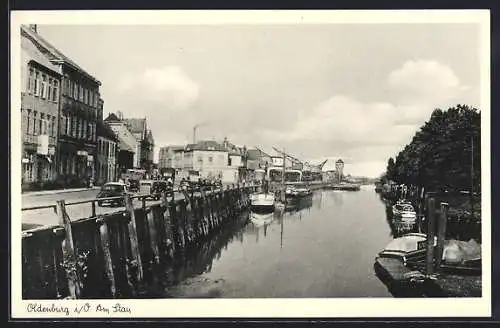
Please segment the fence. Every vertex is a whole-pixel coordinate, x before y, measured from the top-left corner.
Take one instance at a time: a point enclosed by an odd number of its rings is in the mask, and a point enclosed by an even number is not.
[[[176,254],[200,245],[228,223],[236,219],[238,213],[249,206],[249,194],[256,190],[257,186],[233,186],[223,190],[207,192],[202,190],[198,196],[184,192],[184,199],[167,199],[166,193],[161,195],[161,204],[146,206],[145,196],[124,196],[125,210],[103,215],[95,215],[96,200],[79,202],[92,204],[93,213],[91,217],[75,221],[71,221],[67,214],[65,201],[59,201],[54,207],[59,219],[59,225],[23,231],[22,242],[22,279],[23,299],[100,298],[121,298],[140,297],[139,293],[145,282],[157,279],[157,272],[175,260]],[[142,207],[134,209],[132,201],[135,197],[143,200]]]

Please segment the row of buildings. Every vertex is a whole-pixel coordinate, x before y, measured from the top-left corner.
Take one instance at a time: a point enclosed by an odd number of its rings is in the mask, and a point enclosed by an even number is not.
[[[160,148],[158,167],[161,172],[170,175],[174,173],[178,176],[198,175],[203,178],[213,179],[219,179],[226,183],[234,183],[258,179],[257,171],[270,168],[281,168],[285,166],[286,170],[294,171],[301,171],[301,180],[318,181],[332,180],[337,176],[342,176],[343,164],[342,160],[337,161],[335,171],[322,172],[322,168],[326,161],[318,165],[310,165],[282,152],[265,150],[257,147],[250,147],[234,145],[225,138],[221,143],[213,140],[198,142],[194,144],[180,145],[173,145]]]
[[[38,34],[36,25],[21,26],[21,82],[22,190],[45,189],[86,186],[92,181],[99,183],[116,180],[119,171],[128,168],[149,168],[153,162],[154,141],[151,132],[147,130],[146,119],[124,119],[111,114],[105,121],[103,115],[104,102],[100,93],[101,82],[78,65]],[[131,136],[128,141],[122,140]],[[128,132],[124,132],[124,126]]]

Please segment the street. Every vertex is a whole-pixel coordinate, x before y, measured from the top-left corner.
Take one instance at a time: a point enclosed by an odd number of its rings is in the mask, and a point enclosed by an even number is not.
[[[37,206],[54,205],[56,201],[64,199],[66,204],[74,202],[95,199],[99,191],[96,189],[84,190],[86,191],[69,192],[41,195],[37,195],[23,194],[22,199],[22,207],[24,208]],[[50,225],[54,225],[58,224],[58,217],[51,207],[46,209],[41,209],[22,211],[22,218],[23,230],[39,226]],[[67,212],[71,220],[76,220],[91,216],[92,210],[91,203],[83,203],[85,204],[66,205]],[[123,207],[102,207],[96,206],[96,215],[118,211],[126,209]],[[135,199],[133,201],[134,207],[138,207],[142,206],[142,201]],[[147,205],[161,202],[159,201],[154,201],[148,200]],[[176,193],[175,198],[180,198],[184,197],[180,193]]]

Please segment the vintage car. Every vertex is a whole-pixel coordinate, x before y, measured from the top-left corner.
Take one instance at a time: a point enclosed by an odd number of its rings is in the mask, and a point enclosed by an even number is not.
[[[119,206],[125,206],[125,201],[124,196],[129,192],[126,184],[119,182],[109,182],[104,184],[99,192],[96,197],[98,200],[98,206],[103,206],[107,205],[114,206],[118,205]],[[120,197],[122,198],[107,199],[113,197]]]
[[[169,186],[167,182],[162,180],[141,180],[140,183],[140,194],[149,195],[149,198],[156,200],[160,199],[163,192],[167,192],[167,196],[171,196],[172,191],[173,191],[171,186]]]

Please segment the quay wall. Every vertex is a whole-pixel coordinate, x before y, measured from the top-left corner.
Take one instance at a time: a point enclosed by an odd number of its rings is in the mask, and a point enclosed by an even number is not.
[[[207,192],[202,191],[200,195],[184,194],[184,199],[170,199],[163,193],[161,204],[146,206],[144,201],[142,207],[133,209],[131,197],[125,197],[126,209],[108,214],[72,221],[67,217],[64,200],[57,203],[57,213],[59,217],[59,225],[23,231],[22,240],[22,299],[64,299],[121,298],[140,297],[144,286],[155,280],[173,263],[180,254],[204,244],[225,227],[232,225],[241,217],[238,213],[246,211],[249,207],[249,195],[257,190],[257,186],[233,186],[223,190]]]

